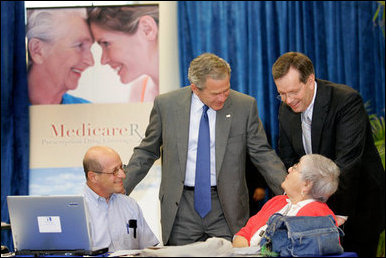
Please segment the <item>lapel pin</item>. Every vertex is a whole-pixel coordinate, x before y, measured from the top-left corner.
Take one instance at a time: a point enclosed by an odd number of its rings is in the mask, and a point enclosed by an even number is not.
[[[227,118],[231,117],[231,115],[229,114],[227,114],[226,117]]]

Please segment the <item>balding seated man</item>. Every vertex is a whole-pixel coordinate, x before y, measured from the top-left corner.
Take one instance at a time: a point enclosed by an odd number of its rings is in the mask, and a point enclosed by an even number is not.
[[[83,165],[86,178],[86,184],[84,190],[84,195],[87,206],[91,224],[91,233],[94,247],[100,248],[109,247],[109,252],[114,252],[119,250],[143,249],[160,243],[144,219],[141,209],[134,199],[128,196],[124,195],[123,181],[126,176],[119,154],[111,148],[104,146],[92,146],[86,153],[83,160]]]

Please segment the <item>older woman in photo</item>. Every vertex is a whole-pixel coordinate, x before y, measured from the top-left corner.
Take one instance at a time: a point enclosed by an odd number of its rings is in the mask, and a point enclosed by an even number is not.
[[[101,65],[108,65],[116,71],[122,83],[126,84],[130,84],[130,92],[129,101],[134,102],[153,101],[155,97],[159,94],[159,59],[158,36],[158,21],[159,13],[157,5],[149,5],[147,6],[100,7],[88,8],[88,20],[93,35],[97,43],[101,46],[102,50]]]
[[[31,104],[62,104],[85,103],[90,102],[84,99],[70,95],[67,91],[77,89],[81,74],[88,68],[94,65],[94,60],[91,51],[91,46],[93,42],[89,27],[86,21],[86,8],[73,8],[69,9],[59,8],[55,9],[33,10],[28,12],[27,34],[28,44],[28,81],[29,99]]]
[[[250,218],[245,226],[239,232],[235,234],[233,241],[233,246],[238,247],[259,246],[260,241],[267,226],[266,224],[272,214],[277,213],[289,216],[323,216],[332,215],[336,221],[335,215],[325,203],[332,194],[337,190],[340,171],[336,164],[331,160],[318,154],[310,154],[302,157],[299,163],[288,169],[289,174],[281,185],[285,192],[285,195],[279,195],[269,200],[258,213]]]

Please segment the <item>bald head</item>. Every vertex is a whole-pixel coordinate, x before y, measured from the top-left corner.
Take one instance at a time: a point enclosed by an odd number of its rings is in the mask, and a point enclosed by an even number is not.
[[[106,201],[108,201],[111,195],[115,193],[124,193],[123,181],[126,177],[123,167],[121,159],[118,153],[114,150],[109,147],[105,146],[94,146],[89,148],[85,155],[83,160],[83,164],[87,182],[87,184],[90,188],[92,190],[100,196],[106,198]]]
[[[89,175],[87,175],[89,171],[103,171],[106,160],[110,159],[113,157],[119,156],[119,155],[116,151],[109,147],[105,146],[93,146],[88,149],[84,157],[83,162],[83,166],[86,178],[87,180],[88,176]]]

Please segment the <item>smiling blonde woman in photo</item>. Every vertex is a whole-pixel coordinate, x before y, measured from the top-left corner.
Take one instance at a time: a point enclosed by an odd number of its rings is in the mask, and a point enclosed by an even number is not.
[[[95,40],[102,48],[102,56],[100,61],[102,65],[108,65],[117,72],[121,82],[125,84],[130,83],[131,88],[129,101],[134,102],[153,101],[159,92],[159,58],[158,35],[158,25],[159,15],[158,6],[153,5],[147,6],[102,7],[88,8],[88,21]]]

